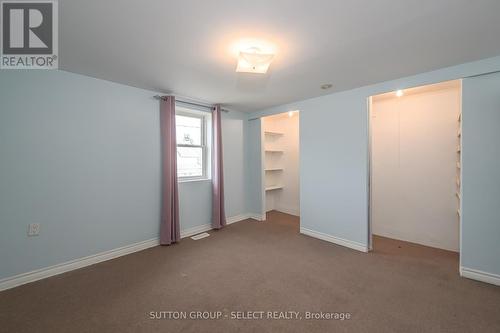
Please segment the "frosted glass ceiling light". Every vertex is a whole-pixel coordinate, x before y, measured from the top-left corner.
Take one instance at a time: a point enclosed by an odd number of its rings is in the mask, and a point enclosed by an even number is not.
[[[239,51],[238,64],[235,72],[250,73],[258,73],[262,74],[266,73],[275,54],[267,53],[262,53],[260,49],[255,47],[253,47],[243,51]]]

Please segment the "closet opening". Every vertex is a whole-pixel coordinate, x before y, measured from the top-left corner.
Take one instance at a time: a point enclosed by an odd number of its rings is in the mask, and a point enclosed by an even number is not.
[[[368,100],[369,114],[370,161],[369,174],[369,245],[371,250],[383,249],[391,244],[399,244],[393,240],[403,241],[454,252],[458,263],[458,254],[460,250],[461,204],[461,79],[370,96]],[[420,249],[427,252],[426,248],[416,246],[413,250]]]
[[[279,219],[299,222],[300,211],[299,180],[299,124],[300,120],[299,111],[290,111],[287,112],[261,118],[262,124],[261,128],[262,176],[262,196],[263,200],[262,205],[263,209],[262,216],[268,220],[271,215]],[[293,215],[291,216],[284,216],[283,214]]]

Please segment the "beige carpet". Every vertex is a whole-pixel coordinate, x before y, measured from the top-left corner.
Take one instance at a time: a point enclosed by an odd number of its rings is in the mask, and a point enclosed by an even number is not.
[[[375,251],[369,255],[299,234],[298,218],[272,211],[267,222],[245,221],[234,224],[199,241],[185,239],[179,244],[168,247],[157,247],[6,291],[0,293],[0,332],[235,332],[500,332],[500,288],[458,277],[458,254],[379,237],[375,238]],[[150,311],[188,311],[198,311],[222,311],[223,317],[217,320],[197,320],[149,319]],[[231,319],[232,311],[265,311],[265,317],[268,311],[297,311],[303,319]],[[349,313],[349,320],[308,320],[303,317],[307,311]]]

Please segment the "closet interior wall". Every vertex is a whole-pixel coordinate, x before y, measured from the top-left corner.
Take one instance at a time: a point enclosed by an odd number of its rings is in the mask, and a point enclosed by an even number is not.
[[[404,90],[404,96],[397,97],[395,93],[373,96],[371,102],[371,173],[371,213],[373,234],[407,241],[453,251],[459,251],[460,207],[460,143],[461,133],[459,120],[461,111],[461,81],[451,81],[443,83]]]

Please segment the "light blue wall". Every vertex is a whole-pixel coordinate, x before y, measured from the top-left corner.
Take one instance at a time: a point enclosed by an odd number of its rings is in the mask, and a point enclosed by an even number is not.
[[[181,231],[187,229],[202,225],[211,223],[212,211],[212,195],[211,180],[206,180],[204,181],[197,181],[181,182],[178,184],[179,192],[179,196]]]
[[[0,279],[6,277],[157,237],[159,229],[160,191],[160,159],[158,102],[151,97],[156,93],[61,71],[5,71],[0,72]],[[225,164],[227,194],[226,204],[228,215],[245,214],[245,198],[242,183],[244,133],[240,131],[246,122],[244,114],[234,111],[223,117]],[[181,229],[209,223],[211,215],[211,182],[180,183]],[[40,236],[27,238],[27,223],[41,223]]]
[[[472,269],[500,275],[500,215],[499,211],[500,203],[500,73],[466,78],[463,82],[463,95],[462,116],[463,120],[462,133],[462,203],[462,247],[461,266]]]
[[[376,84],[316,98],[300,101],[255,112],[248,116],[253,118],[295,110],[300,110],[301,124],[300,142],[301,186],[301,226],[310,229],[364,245],[368,246],[368,151],[368,131],[367,98],[372,95],[395,90],[493,72],[500,70],[500,56],[438,70],[400,79]],[[476,127],[472,133],[464,136],[464,140],[474,135],[480,135],[480,129]],[[260,197],[249,198],[249,205],[256,205]],[[257,153],[249,150],[249,160],[258,158]],[[500,265],[500,261],[495,269],[486,267],[485,271],[496,271]],[[500,245],[500,233],[495,236]],[[468,149],[466,140],[463,149]],[[258,138],[249,137],[250,141]],[[500,159],[497,154],[494,160]],[[468,121],[464,116],[464,124]]]
[[[261,119],[253,119],[247,121],[246,127],[246,157],[245,170],[246,178],[247,200],[247,204],[248,212],[254,214],[261,215],[263,211],[262,180],[262,172],[261,139]]]
[[[150,92],[59,71],[4,71],[0,75],[0,222],[0,278],[51,265],[152,238],[158,235],[159,198],[160,190],[159,122],[158,105]],[[26,237],[27,223],[42,223],[39,237]]]
[[[246,162],[245,146],[246,124],[246,114],[232,111],[231,112],[222,114],[222,127],[223,145],[225,192],[226,216],[230,217],[245,213],[249,213],[246,206],[246,178],[245,174]]]
[[[311,100],[300,107],[300,163],[301,167],[300,194],[301,227],[321,232],[354,242],[365,244],[368,237],[366,225],[367,217],[367,167],[368,163],[367,154],[367,121],[366,112],[361,111],[366,108],[366,101],[351,91],[335,95],[331,95],[320,100]]]

